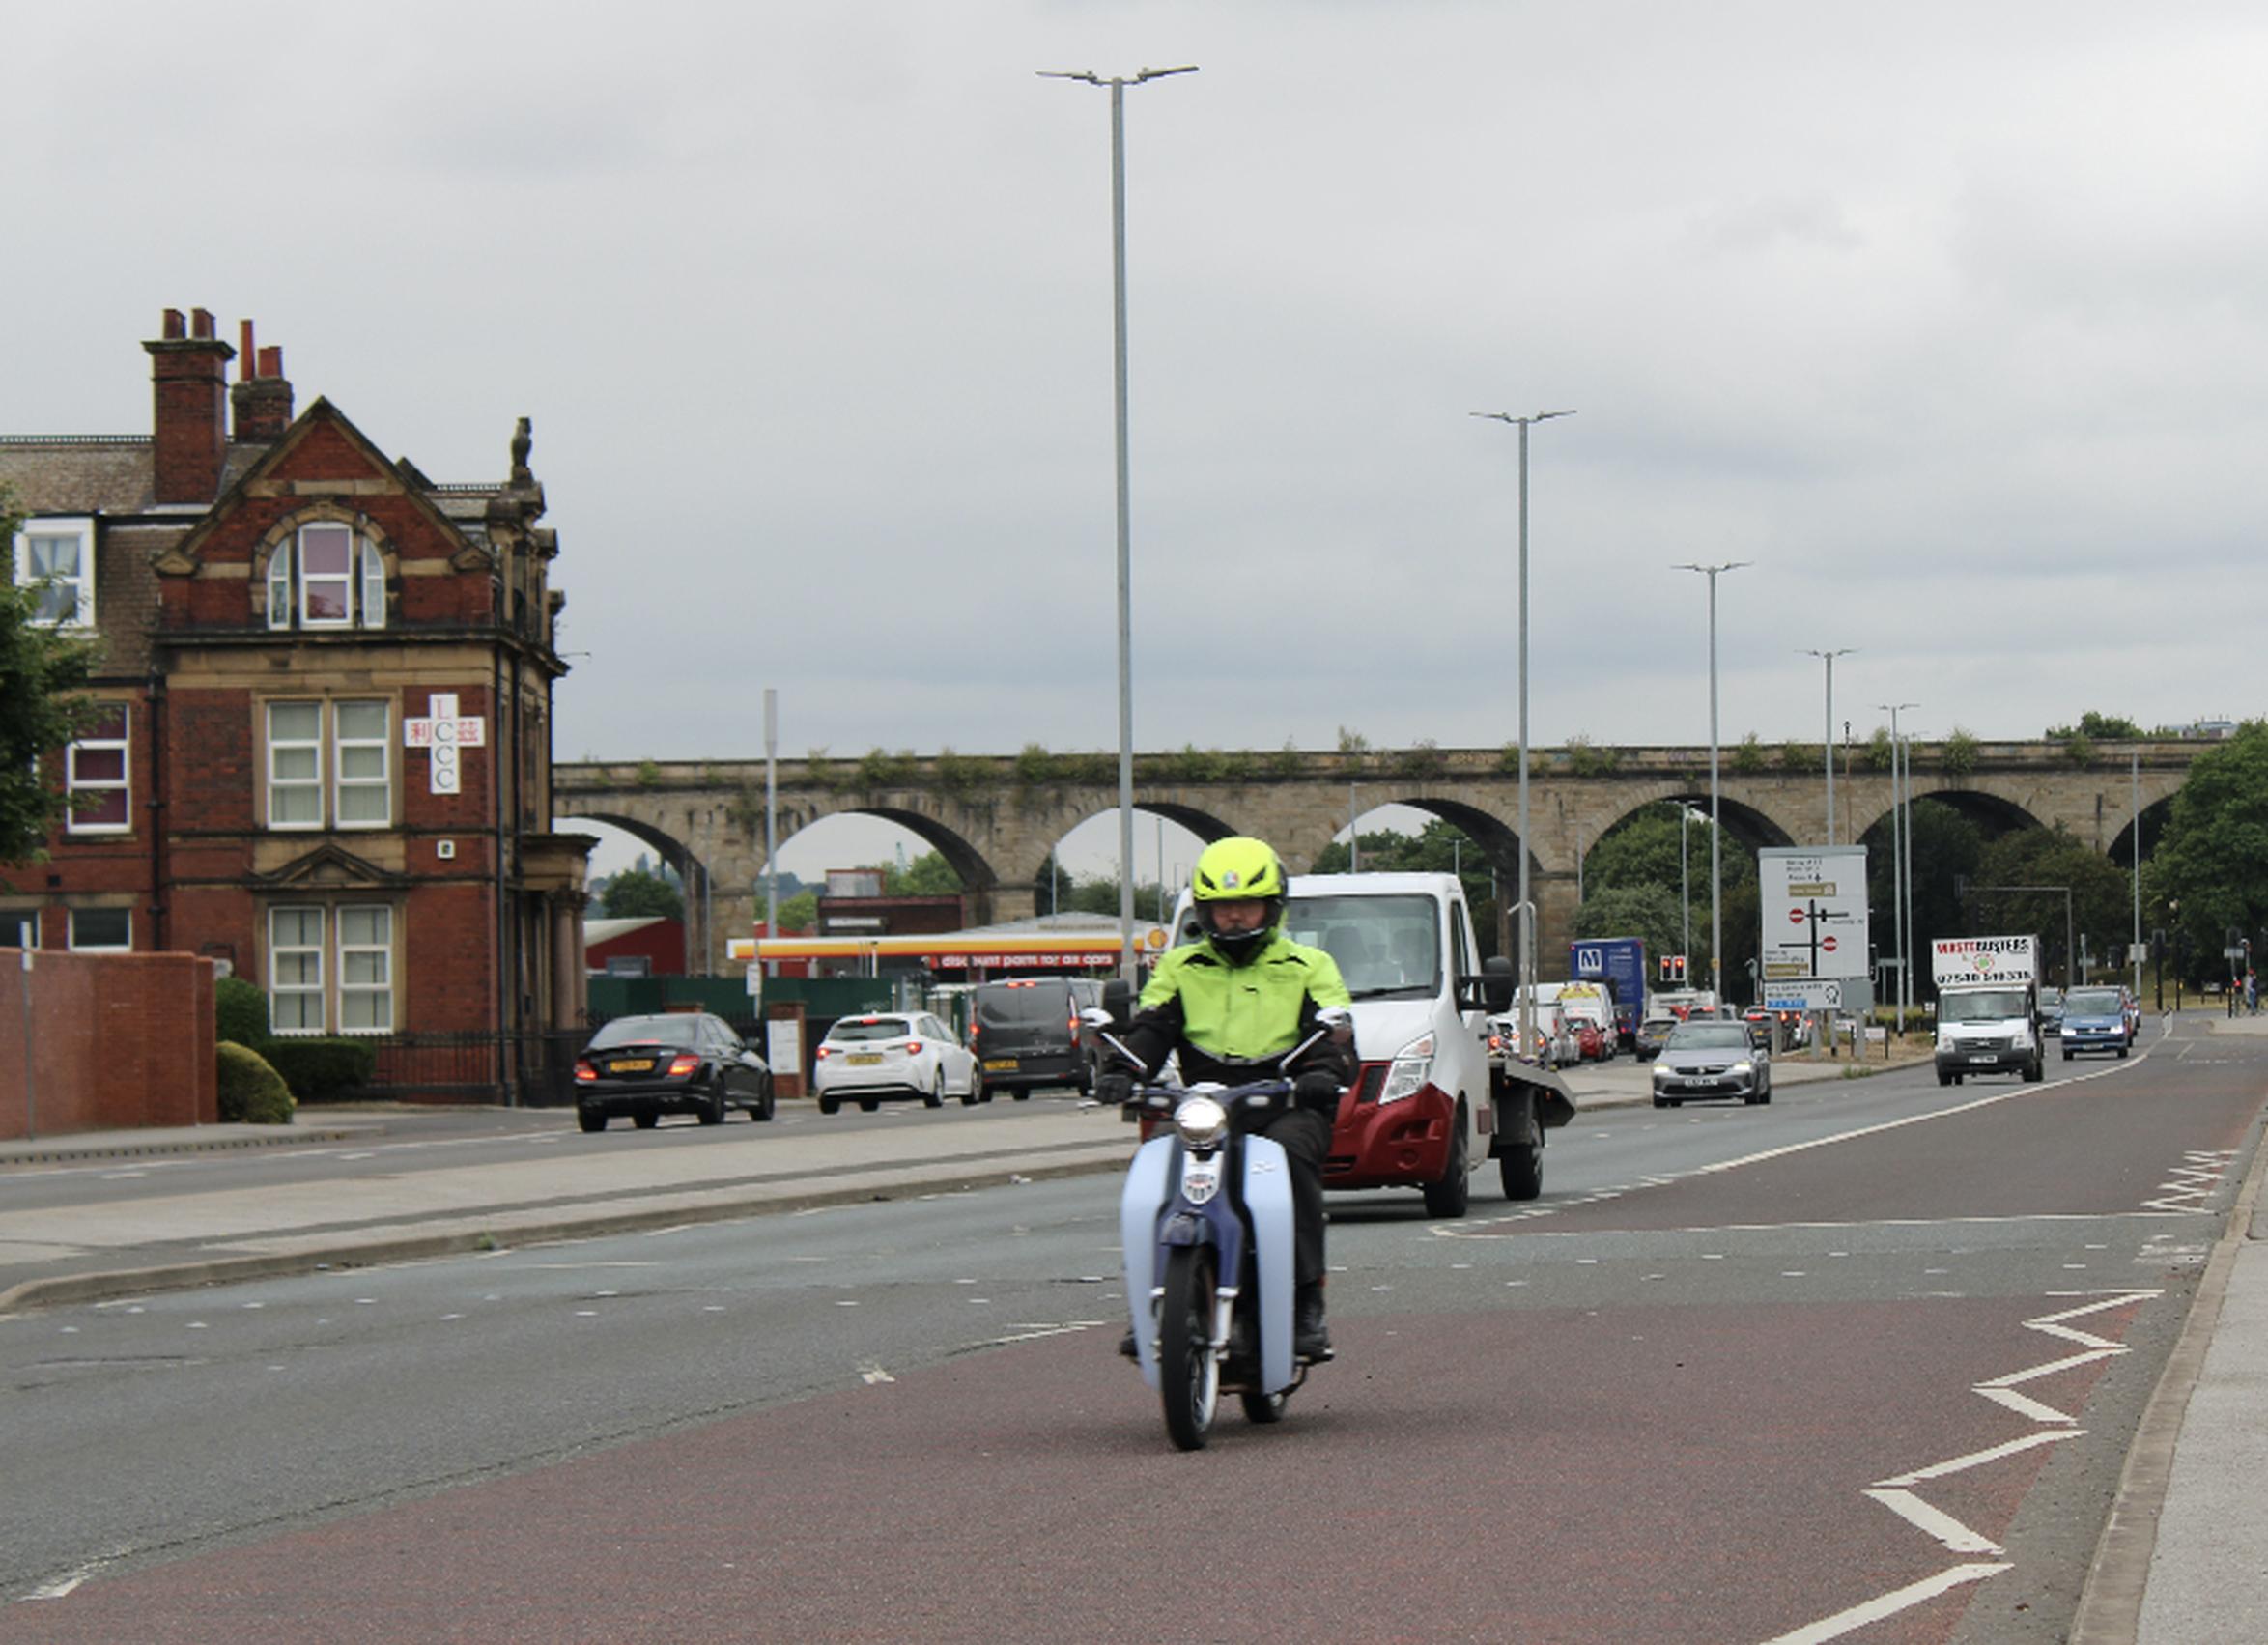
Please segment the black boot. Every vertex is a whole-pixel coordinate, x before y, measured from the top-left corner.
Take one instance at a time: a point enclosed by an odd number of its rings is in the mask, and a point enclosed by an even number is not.
[[[1324,1320],[1323,1290],[1320,1284],[1300,1287],[1295,1297],[1293,1348],[1295,1357],[1306,1360],[1326,1360],[1332,1357],[1331,1341]]]
[[[1139,1357],[1136,1338],[1132,1329],[1128,1329],[1121,1338],[1118,1346],[1118,1351],[1120,1356],[1135,1362]]]

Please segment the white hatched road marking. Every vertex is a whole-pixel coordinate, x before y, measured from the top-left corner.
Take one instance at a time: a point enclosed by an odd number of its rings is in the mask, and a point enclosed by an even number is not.
[[[2106,1293],[2055,1292],[2057,1296],[2085,1295],[2089,1299],[2024,1321],[2026,1328],[2084,1347],[2087,1350],[1975,1383],[1970,1391],[2039,1426],[2033,1432],[1995,1446],[1878,1481],[1861,1492],[1954,1553],[2000,1554],[1999,1545],[1924,1499],[1909,1488],[1984,1466],[2048,1444],[2085,1435],[2069,1415],[2014,1391],[2013,1385],[2127,1352],[2126,1347],[2069,1325],[2066,1321],[2156,1298],[2162,1290],[2136,1289]],[[1816,1645],[1844,1636],[1958,1587],[2014,1568],[2010,1562],[1965,1563],[1767,1641],[1764,1645]]]

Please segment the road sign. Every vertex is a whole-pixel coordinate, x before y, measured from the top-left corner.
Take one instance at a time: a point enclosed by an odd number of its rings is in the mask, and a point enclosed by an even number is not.
[[[1820,979],[1805,978],[1770,981],[1764,985],[1766,1008],[1773,1010],[1803,1011],[1840,1009],[1842,1006],[1842,984],[1840,979]]]
[[[1783,980],[1809,978],[1862,979],[1868,973],[1869,932],[1864,847],[1857,846],[1807,848],[1767,848],[1759,853],[1760,887],[1763,908],[1762,976],[1768,991]]]
[[[1872,1008],[1874,991],[1865,979],[1803,978],[1768,981],[1764,986],[1764,1004],[1767,1009],[1793,1011],[1829,1011],[1862,1013]]]

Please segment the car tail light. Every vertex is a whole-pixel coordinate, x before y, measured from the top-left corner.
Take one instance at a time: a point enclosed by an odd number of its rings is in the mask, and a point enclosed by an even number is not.
[[[678,1078],[690,1075],[699,1067],[701,1061],[700,1057],[695,1054],[679,1054],[672,1059],[667,1071],[669,1077]]]
[[[831,1055],[833,1048],[823,1043],[815,1049],[815,1060],[823,1061]]]
[[[922,1048],[922,1042],[918,1039],[910,1039],[905,1042],[904,1051],[909,1055],[919,1055]]]
[[[585,1059],[579,1058],[574,1067],[574,1077],[578,1083],[594,1083],[600,1076],[592,1064]]]
[[[1083,1026],[1078,1017],[1074,1015],[1067,1019],[1066,1025],[1068,1034],[1074,1043],[1078,1042],[1081,1036]]]

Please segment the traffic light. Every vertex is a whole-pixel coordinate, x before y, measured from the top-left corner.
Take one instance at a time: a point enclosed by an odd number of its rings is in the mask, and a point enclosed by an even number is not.
[[[1658,979],[1663,984],[1671,986],[1683,986],[1687,978],[1687,957],[1682,954],[1663,954],[1658,958]]]

